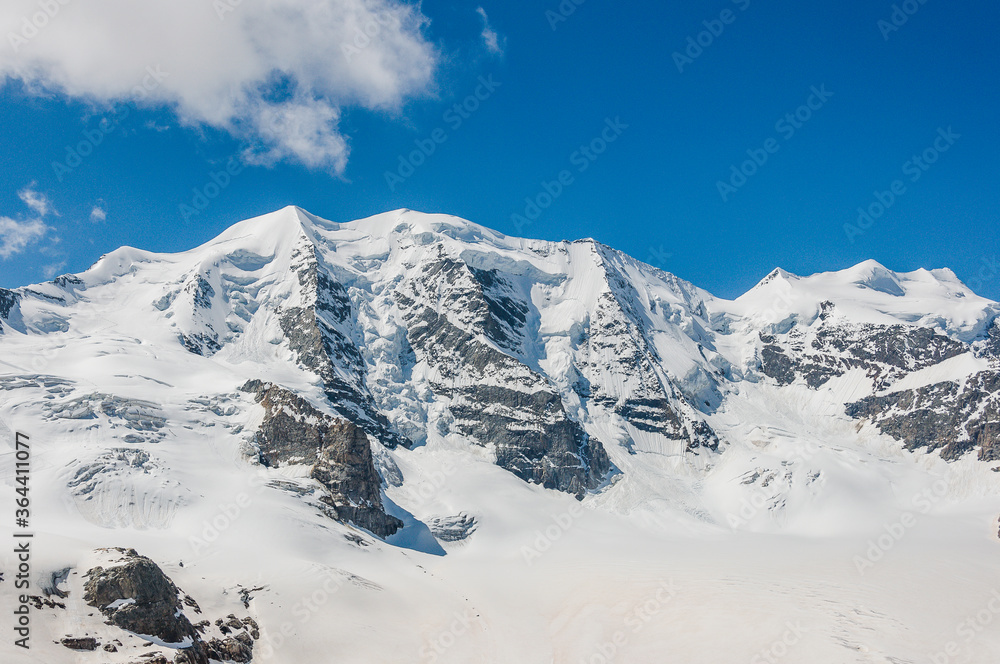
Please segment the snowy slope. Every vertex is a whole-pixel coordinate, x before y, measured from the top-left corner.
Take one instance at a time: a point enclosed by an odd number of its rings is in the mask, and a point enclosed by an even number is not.
[[[125,247],[107,255],[86,272],[0,294],[0,502],[14,507],[14,430],[32,436],[32,594],[39,596],[30,652],[0,642],[3,662],[137,661],[146,651],[184,658],[183,649],[109,624],[84,598],[87,570],[120,555],[97,549],[123,546],[151,559],[200,608],[180,607],[190,623],[211,622],[199,638],[225,640],[216,619],[251,618],[261,629],[252,644],[254,662],[629,662],[670,661],[929,662],[954,641],[959,650],[946,661],[1000,662],[1000,636],[981,624],[999,581],[997,526],[1000,503],[999,443],[997,304],[974,295],[948,269],[896,274],[871,261],[845,271],[798,277],[778,269],[737,301],[727,301],[592,240],[555,243],[509,237],[455,217],[398,211],[340,225],[291,207],[237,224],[200,248],[167,256]],[[15,559],[1,554],[0,605],[11,616]],[[56,642],[68,636],[97,638],[103,648],[81,653]],[[383,539],[357,523],[387,525],[381,509],[404,526]],[[270,402],[248,384],[272,386]]]

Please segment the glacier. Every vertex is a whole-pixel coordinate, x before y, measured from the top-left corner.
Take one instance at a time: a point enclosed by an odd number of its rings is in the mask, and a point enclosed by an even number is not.
[[[511,237],[456,217],[399,210],[348,223],[332,223],[293,206],[234,225],[201,247],[171,255],[122,247],[79,274],[0,292],[0,505],[15,505],[14,431],[31,436],[33,649],[0,643],[4,662],[150,661],[359,662],[772,662],[1000,662],[994,595],[1000,588],[1000,305],[975,294],[947,268],[897,274],[871,260],[839,272],[800,276],[777,269],[744,295],[729,301],[593,240],[554,242]],[[128,570],[155,566],[142,581],[173,597],[184,642],[126,630],[111,611],[135,611],[124,594],[103,607],[88,602],[99,567],[128,580]],[[3,552],[0,598],[13,607],[15,555]],[[10,537],[14,519],[3,519],[0,534]]]

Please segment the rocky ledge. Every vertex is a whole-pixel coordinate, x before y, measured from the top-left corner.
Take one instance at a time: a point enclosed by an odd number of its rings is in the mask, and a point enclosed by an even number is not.
[[[171,664],[209,664],[215,660],[244,664],[252,661],[255,640],[260,637],[259,627],[252,618],[237,619],[233,614],[216,621],[214,626],[206,619],[193,625],[184,612],[186,607],[202,613],[196,601],[181,591],[153,560],[139,554],[133,549],[112,548],[99,550],[107,560],[107,567],[96,566],[85,574],[84,601],[101,612],[107,623],[139,636],[159,640],[161,648],[171,648],[175,654]],[[93,637],[71,638],[63,639],[62,645],[75,650],[96,650],[100,644]],[[159,652],[145,655],[144,664],[155,662],[170,664],[171,660]],[[117,640],[104,646],[105,651],[116,652],[123,642]]]
[[[289,464],[312,465],[311,476],[329,492],[321,500],[333,509],[338,519],[358,525],[381,537],[392,535],[403,525],[401,521],[385,513],[381,497],[381,479],[376,470],[370,442],[364,431],[357,424],[322,413],[304,399],[284,388],[257,380],[250,380],[242,387],[242,391],[252,393],[265,410],[265,415],[253,440],[260,463],[268,468]]]

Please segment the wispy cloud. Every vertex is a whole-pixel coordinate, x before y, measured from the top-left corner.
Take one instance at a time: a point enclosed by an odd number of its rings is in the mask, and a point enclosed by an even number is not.
[[[502,55],[506,44],[506,39],[501,40],[497,32],[491,26],[488,15],[484,8],[480,6],[476,9],[483,21],[483,28],[482,35],[483,42],[488,51],[496,55]]]
[[[21,252],[30,245],[41,240],[50,229],[43,220],[47,215],[57,214],[48,197],[36,189],[37,183],[31,182],[18,192],[18,197],[34,214],[33,218],[19,220],[5,216],[0,216],[0,259],[8,259],[13,255]]]
[[[66,266],[66,261],[56,263],[47,265],[43,267],[43,274],[46,279],[51,279],[61,272]]]
[[[35,219],[20,221],[6,217],[0,217],[0,258],[6,259],[13,255],[22,251],[29,245],[40,240],[49,229],[41,219]]]
[[[48,198],[43,194],[35,190],[36,183],[32,182],[18,193],[19,198],[32,210],[40,217],[44,217],[55,212]]]
[[[99,206],[94,206],[90,213],[90,222],[97,223],[105,221],[107,216],[105,210]]]

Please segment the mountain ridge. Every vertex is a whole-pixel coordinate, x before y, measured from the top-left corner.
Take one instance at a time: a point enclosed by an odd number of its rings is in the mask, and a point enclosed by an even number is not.
[[[509,237],[454,217],[397,211],[339,225],[292,207],[236,224],[196,249],[166,255],[122,247],[80,274],[0,293],[0,439],[27,427],[38,440],[39,538],[50,547],[39,563],[47,578],[90,565],[94,548],[125,547],[146,556],[215,615],[252,615],[263,640],[244,637],[239,656],[256,653],[295,611],[295,600],[331,583],[361,610],[345,611],[339,598],[322,610],[324,630],[305,630],[303,644],[337,641],[377,662],[389,648],[397,661],[412,661],[430,635],[411,618],[429,612],[445,625],[472,603],[489,620],[446,657],[455,662],[498,648],[513,654],[504,661],[550,661],[549,640],[576,654],[588,630],[539,634],[517,622],[534,651],[496,636],[509,584],[540,607],[550,625],[567,625],[564,613],[577,586],[632,602],[626,577],[643,570],[694,579],[705,555],[737,576],[748,572],[710,548],[717,541],[756,552],[761,542],[836,543],[852,553],[829,561],[829,575],[860,597],[853,551],[864,549],[912,506],[914,493],[947,484],[920,522],[953,546],[948,557],[985,567],[1000,501],[1000,330],[997,304],[975,295],[946,270],[894,273],[871,261],[843,271],[798,277],[778,268],[745,295],[729,301],[595,241],[553,242]],[[122,663],[141,646],[88,621],[68,623],[74,597],[61,609],[41,601],[59,634],[122,642]],[[824,627],[860,645],[881,619],[870,615],[857,624]],[[786,589],[788,600],[756,599],[787,612],[819,600]],[[879,652],[913,660],[907,636],[890,636]],[[778,545],[753,564],[777,565],[802,563]],[[913,538],[897,545],[932,569]],[[284,661],[304,661],[298,644],[285,644]],[[951,592],[928,572],[923,582],[937,593]],[[677,611],[700,611],[696,592]],[[0,479],[8,476],[11,456],[0,454]],[[225,644],[223,630],[204,642]]]

